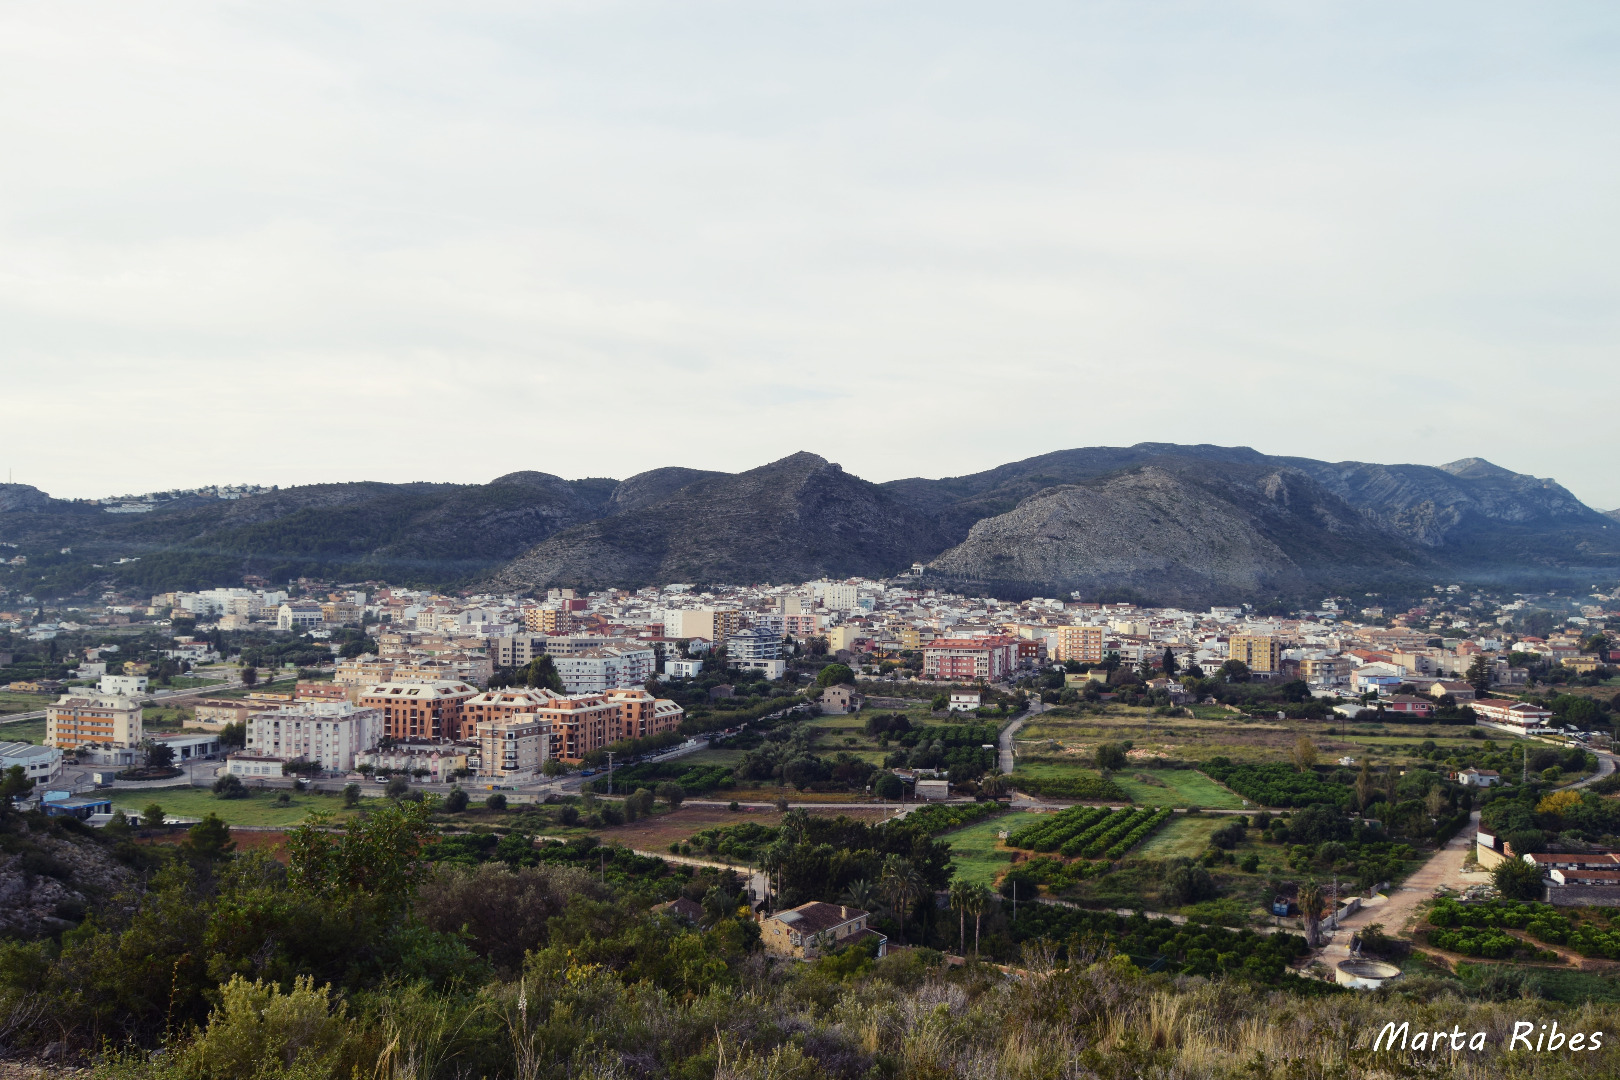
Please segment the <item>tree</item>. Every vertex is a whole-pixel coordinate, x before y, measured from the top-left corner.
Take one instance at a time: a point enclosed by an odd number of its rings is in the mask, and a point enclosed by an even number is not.
[[[1307,944],[1312,948],[1317,948],[1320,944],[1319,924],[1324,905],[1324,899],[1320,886],[1314,882],[1308,882],[1299,888],[1297,901],[1304,924]]]
[[[241,676],[241,681],[244,686],[251,687],[255,686],[259,679],[259,674],[258,670],[255,666],[249,665],[242,669]]]
[[[865,879],[861,878],[854,881],[847,887],[843,899],[844,903],[859,910],[870,912],[876,911],[882,901],[881,895],[877,887]],[[775,869],[777,864],[773,862],[771,869]]]
[[[528,687],[549,689],[560,693],[563,689],[563,684],[554,662],[548,654],[533,658],[523,670],[524,685]]]
[[[409,792],[409,782],[404,776],[396,775],[389,779],[384,789],[386,795],[391,798],[397,799]]]
[[[361,799],[361,787],[353,782],[345,785],[342,792],[343,806],[350,809],[358,807]]]
[[[1484,654],[1475,657],[1466,672],[1465,679],[1474,690],[1478,698],[1489,698],[1493,671],[1493,664]]]
[[[1095,765],[1100,769],[1111,771],[1117,771],[1126,767],[1128,760],[1125,747],[1119,744],[1109,742],[1099,743],[1094,753]]]
[[[1539,866],[1524,862],[1521,858],[1503,859],[1492,871],[1493,883],[1502,897],[1513,900],[1532,901],[1542,901],[1545,887]]]
[[[1160,665],[1167,677],[1173,678],[1179,669],[1179,664],[1172,649],[1166,646],[1163,654]]]
[[[26,772],[21,765],[14,765],[6,769],[0,781],[0,813],[9,812],[15,799],[26,796],[33,788],[35,783],[32,778],[27,777]]]
[[[933,698],[930,703],[931,710],[937,712],[944,711],[949,708],[949,697],[941,692]]]
[[[685,797],[685,790],[680,784],[670,781],[659,784],[656,789],[656,795],[667,803],[672,810],[679,808]]]
[[[969,908],[975,919],[975,959],[979,957],[979,946],[982,917],[989,909],[992,894],[988,888],[982,885],[973,886],[968,900]]]
[[[161,827],[164,823],[165,817],[164,809],[158,804],[154,803],[149,805],[143,810],[142,819],[143,825],[149,828]]]
[[[556,758],[548,757],[542,766],[541,771],[544,776],[554,778],[565,774],[567,771],[566,767]]]
[[[467,808],[469,801],[467,793],[458,786],[453,788],[445,797],[443,805],[446,812],[451,813],[460,813]]]
[[[193,857],[209,861],[222,859],[236,848],[236,843],[231,838],[229,827],[214,812],[209,812],[204,818],[188,830],[187,838],[182,847]]]
[[[507,808],[507,797],[501,793],[497,792],[489,795],[485,800],[485,808],[494,811],[505,811]]]
[[[1306,735],[1300,734],[1297,739],[1292,754],[1293,762],[1297,770],[1301,772],[1308,772],[1314,769],[1318,757],[1316,747]]]
[[[212,791],[215,797],[223,799],[235,799],[248,797],[249,793],[246,787],[236,775],[230,772],[218,778],[212,786]]]
[[[876,774],[873,783],[873,790],[881,799],[898,800],[904,796],[904,783],[898,776],[891,772],[886,771]]]
[[[1220,673],[1225,681],[1231,683],[1239,683],[1248,681],[1251,673],[1249,667],[1245,662],[1237,660],[1228,660],[1221,666]]]
[[[145,752],[146,767],[150,769],[167,769],[173,766],[174,752],[172,747],[164,743],[149,740],[144,744]]]
[[[843,684],[852,684],[854,680],[854,673],[848,665],[834,662],[821,670],[817,677],[817,685],[823,688]]]
[[[1361,768],[1356,777],[1355,786],[1358,809],[1364,813],[1371,802],[1373,795],[1376,791],[1376,782],[1372,773],[1369,759],[1364,757]]]
[[[965,921],[967,912],[970,905],[973,886],[961,878],[954,878],[949,887],[949,900],[951,908],[959,914],[959,954],[965,955]]]
[[[245,746],[246,733],[244,722],[229,722],[222,727],[219,734],[221,746],[237,748]]]
[[[899,926],[898,936],[904,944],[905,929],[911,910],[924,891],[925,884],[910,860],[898,855],[888,855],[884,861],[880,888],[886,898]]]

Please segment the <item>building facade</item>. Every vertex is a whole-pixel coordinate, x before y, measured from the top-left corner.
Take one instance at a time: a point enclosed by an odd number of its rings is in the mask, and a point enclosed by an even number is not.
[[[123,695],[83,694],[64,694],[57,702],[47,708],[46,744],[65,751],[92,745],[126,748],[138,746],[144,737],[141,704],[134,698]]]
[[[1053,630],[1054,648],[1053,659],[1060,662],[1100,663],[1104,658],[1105,627],[1097,626],[1062,626]]]
[[[1244,662],[1251,672],[1268,674],[1280,671],[1280,643],[1275,637],[1267,635],[1231,635],[1228,646],[1228,659]]]
[[[360,707],[380,709],[383,719],[383,735],[393,739],[416,738],[447,739],[461,738],[463,704],[480,692],[474,685],[459,681],[442,680],[429,682],[387,682],[369,687],[359,695]]]
[[[335,702],[308,702],[278,711],[257,713],[247,721],[247,751],[260,756],[275,756],[287,761],[302,760],[318,764],[326,771],[347,772],[356,768],[360,754],[377,747],[383,733],[382,713],[378,708],[358,708],[345,701]]]

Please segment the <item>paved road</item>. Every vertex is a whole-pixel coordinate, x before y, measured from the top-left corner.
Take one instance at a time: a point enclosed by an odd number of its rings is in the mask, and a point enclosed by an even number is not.
[[[1616,755],[1602,751],[1592,750],[1598,760],[1599,766],[1597,772],[1592,776],[1570,786],[1577,788],[1588,786],[1613,774],[1616,769]]]
[[[746,878],[751,901],[756,903],[767,898],[768,892],[768,884],[765,874],[761,871],[752,871],[747,867],[723,862],[648,850],[632,849],[634,854],[661,859],[672,863],[732,870],[743,874]]]
[[[1005,775],[1010,775],[1014,771],[1015,763],[1013,746],[1016,733],[1028,720],[1045,710],[1045,705],[1037,699],[1031,698],[1028,707],[1028,712],[1008,725],[1001,733],[998,740],[998,770]]]

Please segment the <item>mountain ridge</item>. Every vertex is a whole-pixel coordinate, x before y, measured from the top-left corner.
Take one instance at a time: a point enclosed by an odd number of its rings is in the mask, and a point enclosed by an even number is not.
[[[27,568],[0,567],[0,584],[55,595],[83,594],[108,584],[166,589],[237,583],[250,572],[278,581],[303,576],[446,587],[481,585],[524,591],[560,584],[587,586],[808,579],[821,576],[887,576],[923,562],[928,579],[976,589],[1158,591],[1190,598],[1232,599],[1446,575],[1498,581],[1591,574],[1620,567],[1620,512],[1600,514],[1559,485],[1468,456],[1440,466],[1337,462],[1263,454],[1247,446],[1141,444],[1060,450],[963,476],[869,482],[808,451],[737,474],[670,466],[627,477],[568,479],[540,470],[513,470],[483,485],[359,482],[282,489],[233,501],[191,496],[161,503],[149,514],[113,514],[16,484],[0,485],[0,539],[30,556]]]

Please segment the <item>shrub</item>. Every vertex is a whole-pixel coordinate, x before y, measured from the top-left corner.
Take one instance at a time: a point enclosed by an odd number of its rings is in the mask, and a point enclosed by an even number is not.
[[[496,792],[489,795],[485,800],[484,804],[485,808],[494,811],[506,811],[508,803],[507,798],[503,793]]]
[[[181,1074],[220,1078],[248,1078],[262,1075],[266,1062],[275,1062],[281,1075],[315,1078],[339,1073],[337,1064],[351,1043],[344,1005],[330,1001],[331,986],[316,988],[310,976],[296,976],[291,990],[284,994],[275,982],[248,981],[238,974],[220,988],[220,1005],[210,1014],[206,1029],[181,1053]]]
[[[469,798],[466,792],[459,787],[455,787],[446,796],[443,803],[444,810],[449,813],[459,813],[465,810],[469,803]]]
[[[215,796],[222,799],[235,799],[248,797],[250,793],[246,787],[236,775],[227,773],[216,780],[212,787],[212,791]]]

